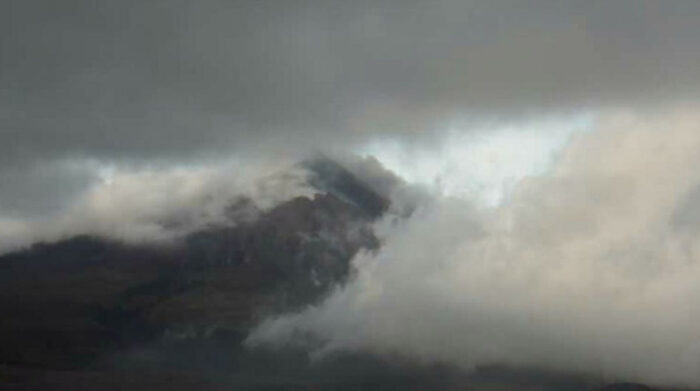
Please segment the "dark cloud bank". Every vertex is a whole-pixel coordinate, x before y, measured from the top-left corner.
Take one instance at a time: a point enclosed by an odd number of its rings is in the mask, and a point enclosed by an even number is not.
[[[248,195],[264,207],[311,192],[293,161],[314,151],[351,153],[376,140],[400,141],[421,148],[440,138],[446,124],[458,119],[466,123],[492,124],[588,112],[596,115],[587,132],[574,136],[545,175],[522,180],[504,204],[484,211],[469,200],[436,196],[402,224],[378,223],[385,244],[377,254],[362,254],[355,259],[356,277],[315,308],[264,322],[249,339],[250,344],[289,344],[299,332],[316,336],[315,354],[322,355],[338,350],[363,350],[452,363],[467,369],[493,362],[597,373],[664,384],[699,385],[698,277],[697,169],[699,162],[700,3],[693,1],[424,1],[24,1],[0,0],[0,252],[46,239],[87,232],[126,239],[162,239],[164,234],[151,222],[180,210],[197,210],[195,225],[213,222],[230,197]]]
[[[478,2],[445,0],[432,2],[394,1],[204,1],[195,3],[180,1],[71,1],[58,3],[47,1],[3,1],[0,67],[3,161],[81,156],[112,158],[178,157],[201,153],[286,147],[301,148],[362,139],[372,132],[428,130],[447,115],[492,113],[499,116],[523,110],[572,109],[696,98],[700,34],[695,24],[700,7],[696,2],[674,2],[673,6],[651,1],[591,2]]]

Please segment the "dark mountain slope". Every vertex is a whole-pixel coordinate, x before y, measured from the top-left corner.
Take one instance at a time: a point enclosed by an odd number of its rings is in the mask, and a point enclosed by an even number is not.
[[[84,235],[53,243],[39,243],[26,250],[0,256],[0,307],[4,320],[0,325],[0,364],[54,369],[79,368],[91,365],[117,351],[160,338],[189,338],[218,332],[232,335],[239,341],[256,318],[266,313],[293,309],[316,300],[333,285],[347,276],[350,258],[361,248],[375,248],[378,244],[368,224],[388,205],[387,200],[363,186],[353,175],[338,166],[331,172],[322,171],[312,174],[318,183],[333,183],[336,189],[318,194],[311,199],[301,197],[293,199],[265,212],[255,210],[256,218],[236,219],[242,210],[249,217],[252,203],[238,200],[226,212],[232,216],[231,224],[208,227],[188,235],[169,245],[129,245],[108,239]]]

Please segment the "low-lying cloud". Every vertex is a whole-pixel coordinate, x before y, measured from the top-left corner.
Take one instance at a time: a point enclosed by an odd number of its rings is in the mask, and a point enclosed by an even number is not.
[[[557,163],[546,174],[522,180],[505,203],[494,209],[479,209],[467,199],[438,197],[403,222],[380,224],[384,243],[378,253],[363,253],[354,258],[355,275],[347,285],[338,288],[322,303],[298,313],[264,321],[249,337],[249,344],[304,344],[319,356],[336,350],[358,350],[451,363],[469,369],[486,363],[582,372],[613,378],[664,384],[700,385],[700,312],[696,309],[700,294],[700,220],[696,220],[700,182],[700,117],[696,108],[690,107],[662,112],[609,114],[598,119],[590,132],[577,134],[563,151]]]
[[[171,167],[127,167],[116,165],[103,165],[93,162],[85,165],[93,167],[94,182],[53,213],[31,217],[23,216],[0,218],[0,253],[22,247],[37,241],[51,241],[81,234],[97,235],[130,242],[165,241],[211,224],[235,223],[235,216],[226,213],[227,209],[243,198],[257,211],[269,209],[286,200],[300,196],[310,196],[316,192],[307,181],[308,172],[296,165],[282,161],[228,161]]]

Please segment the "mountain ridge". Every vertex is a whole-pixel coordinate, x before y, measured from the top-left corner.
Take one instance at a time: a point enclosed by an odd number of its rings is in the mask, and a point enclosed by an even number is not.
[[[335,285],[343,283],[350,274],[350,261],[359,250],[374,251],[382,244],[373,231],[373,223],[391,208],[390,198],[334,160],[322,156],[299,163],[309,171],[309,182],[318,192],[310,197],[295,197],[267,210],[258,209],[252,199],[234,199],[225,211],[226,222],[208,225],[167,243],[131,243],[85,234],[50,243],[37,243],[28,248],[0,256],[0,308],[6,319],[0,326],[0,386],[12,389],[152,389],[318,389],[451,389],[507,389],[517,383],[521,389],[593,390],[600,383],[575,376],[557,376],[534,372],[520,372],[505,368],[477,370],[474,374],[465,374],[454,368],[401,361],[393,362],[369,355],[351,352],[314,363],[303,350],[290,347],[277,350],[249,349],[242,344],[251,328],[264,318],[318,303]],[[382,178],[385,189],[397,184],[395,177]]]

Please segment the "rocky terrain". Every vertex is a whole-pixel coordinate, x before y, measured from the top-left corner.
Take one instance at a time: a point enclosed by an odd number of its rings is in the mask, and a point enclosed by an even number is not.
[[[233,200],[226,212],[229,223],[205,227],[167,244],[128,244],[86,234],[51,243],[41,243],[0,257],[0,310],[4,318],[0,325],[0,389],[17,390],[226,390],[249,389],[282,390],[400,389],[555,390],[589,390],[604,387],[602,381],[569,374],[552,374],[487,366],[469,375],[447,366],[412,363],[404,359],[388,360],[355,353],[332,357],[313,363],[305,352],[290,348],[276,351],[245,348],[242,343],[251,327],[262,318],[312,304],[349,275],[351,258],[362,249],[371,251],[381,245],[372,230],[372,223],[390,207],[387,195],[364,182],[335,162],[321,157],[303,164],[312,173],[310,181],[319,191],[313,198],[297,197],[264,212],[248,199]],[[639,384],[608,385],[606,390],[648,390]]]

